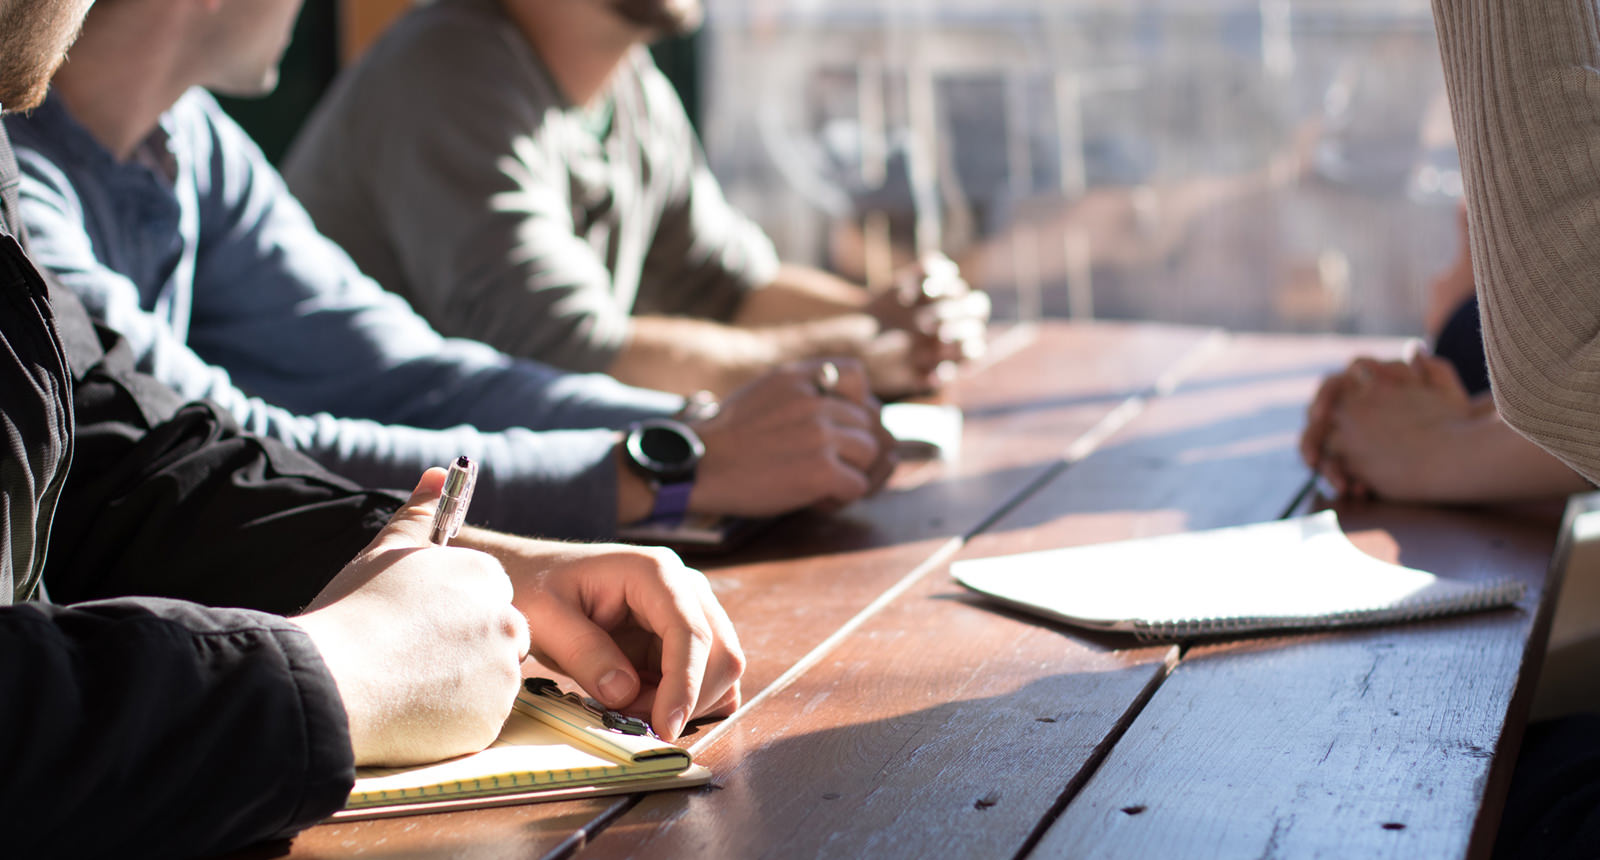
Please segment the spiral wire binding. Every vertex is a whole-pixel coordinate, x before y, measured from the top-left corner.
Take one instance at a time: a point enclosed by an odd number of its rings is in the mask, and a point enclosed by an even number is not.
[[[1134,620],[1133,634],[1140,642],[1155,642],[1283,629],[1308,630],[1418,620],[1445,615],[1471,612],[1512,604],[1520,600],[1525,590],[1524,584],[1507,579],[1489,581],[1470,593],[1404,600],[1396,605],[1309,616],[1247,616],[1150,621]]]

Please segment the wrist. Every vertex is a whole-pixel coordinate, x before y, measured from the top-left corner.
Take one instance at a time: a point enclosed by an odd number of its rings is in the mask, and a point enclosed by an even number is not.
[[[694,490],[698,466],[704,455],[704,445],[695,430],[681,421],[663,418],[653,418],[636,422],[627,429],[622,450],[625,468],[644,483],[653,500],[647,515],[652,521],[675,522],[681,520],[688,510],[690,497]],[[631,503],[629,513],[636,512]]]
[[[617,473],[617,524],[627,524],[640,521],[648,517],[655,503],[655,487],[633,469],[625,448],[625,442],[619,440],[613,452],[613,459]]]
[[[1484,500],[1486,489],[1491,498],[1497,457],[1485,455],[1494,447],[1494,436],[1485,434],[1485,421],[1480,417],[1466,417],[1440,424],[1427,445],[1417,452],[1419,470],[1424,477],[1422,490],[1415,501],[1451,504],[1469,504]],[[1478,468],[1463,468],[1463,464],[1478,463]]]
[[[813,358],[838,357],[863,358],[878,335],[889,329],[868,313],[851,313],[814,321],[792,324],[775,331],[783,346],[781,350],[783,363]]]
[[[311,642],[333,682],[345,714],[347,731],[355,764],[359,766],[373,763],[374,738],[378,731],[373,719],[369,692],[359,680],[361,671],[353,666],[349,655],[359,652],[360,643],[352,643],[350,634],[338,620],[329,617],[325,608],[285,619],[300,628]]]
[[[714,350],[707,351],[707,373],[699,378],[700,384],[715,394],[725,396],[757,378],[782,362],[786,347],[777,329],[763,328],[729,327],[718,341]]]

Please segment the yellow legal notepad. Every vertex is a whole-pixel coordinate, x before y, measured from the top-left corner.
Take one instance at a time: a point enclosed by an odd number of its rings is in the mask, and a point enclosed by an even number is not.
[[[361,768],[345,809],[332,817],[336,819],[364,818],[525,803],[592,795],[626,793],[700,785],[710,780],[710,771],[693,763],[687,751],[647,733],[635,734],[606,727],[608,715],[576,697],[532,681],[519,695],[497,741],[479,753],[427,765],[397,768]]]

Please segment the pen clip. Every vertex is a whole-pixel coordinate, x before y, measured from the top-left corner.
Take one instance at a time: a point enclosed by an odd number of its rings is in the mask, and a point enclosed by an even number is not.
[[[466,456],[459,456],[450,466],[436,509],[431,531],[431,540],[434,544],[443,545],[458,534],[464,522],[475,486],[478,469],[477,463]]]
[[[596,701],[573,692],[562,692],[555,681],[540,676],[524,680],[524,689],[531,694],[569,703],[583,709],[600,722],[606,729],[622,734],[641,736],[657,737],[652,728],[644,720],[619,713],[605,708]]]

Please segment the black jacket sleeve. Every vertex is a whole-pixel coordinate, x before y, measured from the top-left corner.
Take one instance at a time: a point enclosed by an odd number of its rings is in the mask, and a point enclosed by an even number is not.
[[[0,816],[8,857],[190,857],[230,850],[260,839],[287,836],[340,808],[355,777],[345,716],[332,678],[305,633],[281,618],[258,612],[211,609],[176,601],[146,598],[59,606],[25,604],[0,608],[0,755]]]
[[[58,600],[125,594],[179,595],[218,604],[289,610],[304,604],[378,529],[399,500],[348,485],[289,453],[242,435],[213,406],[178,404],[176,394],[137,374],[113,334],[97,335],[74,296],[47,289],[14,239],[15,166],[0,129],[0,377],[0,831],[4,857],[184,857],[217,852],[296,831],[340,807],[354,778],[345,714],[333,680],[308,637],[290,622],[272,615],[147,597],[60,607],[11,601],[32,596],[39,570]],[[68,398],[83,416],[74,435]]]
[[[74,380],[75,450],[54,522],[45,579],[52,600],[64,602],[132,595],[152,595],[287,614],[301,610],[331,577],[370,541],[403,500],[389,492],[363,490],[276,441],[243,434],[230,417],[210,402],[184,403],[173,390],[134,370],[131,352],[115,331],[93,324],[73,293],[52,285],[51,300]]]

